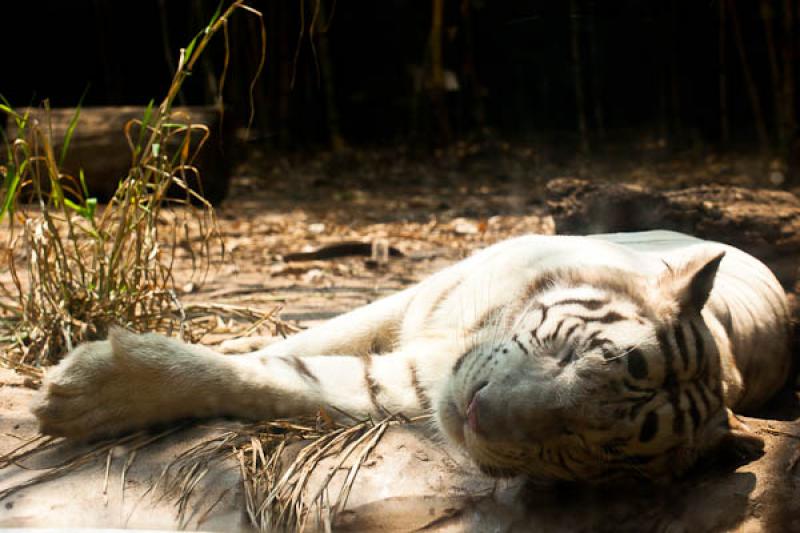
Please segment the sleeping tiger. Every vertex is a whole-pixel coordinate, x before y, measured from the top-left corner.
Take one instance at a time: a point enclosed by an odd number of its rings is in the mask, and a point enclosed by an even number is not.
[[[79,438],[108,435],[187,417],[229,416],[256,419],[312,414],[323,408],[329,414],[358,419],[400,413],[410,417],[429,413],[445,438],[463,449],[485,473],[497,476],[524,474],[546,479],[601,481],[626,475],[662,481],[683,473],[701,456],[723,447],[756,454],[764,442],[733,416],[731,410],[748,412],[766,402],[786,381],[790,363],[790,321],[785,293],[771,272],[758,260],[733,247],[667,231],[587,236],[522,236],[493,245],[409,288],[247,355],[229,356],[154,334],[139,335],[115,328],[108,340],[83,344],[47,373],[43,390],[33,410],[44,433]]]

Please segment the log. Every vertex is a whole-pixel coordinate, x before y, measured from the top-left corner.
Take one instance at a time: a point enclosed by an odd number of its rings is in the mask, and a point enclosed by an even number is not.
[[[757,257],[767,264],[786,288],[794,289],[800,260],[800,198],[788,192],[714,185],[701,186],[671,191],[660,191],[633,184],[592,182],[578,179],[560,178],[549,182],[546,187],[546,200],[554,220],[557,234],[579,234],[666,229],[688,233],[699,237],[733,245]]]
[[[120,180],[126,176],[131,165],[131,151],[124,133],[125,124],[134,119],[142,119],[146,107],[134,106],[119,107],[87,107],[81,109],[78,123],[69,144],[69,149],[61,170],[65,173],[78,177],[79,169],[83,169],[90,195],[106,202],[114,193]],[[195,163],[201,174],[201,188],[195,181],[189,185],[196,191],[203,190],[203,196],[213,204],[218,204],[225,196],[228,190],[230,165],[225,160],[230,158],[223,150],[231,151],[233,137],[231,128],[220,129],[220,114],[214,107],[175,107],[173,111],[176,121],[182,123],[203,124],[209,128],[210,136],[200,151]],[[74,108],[50,109],[49,119],[43,109],[31,109],[31,118],[38,120],[46,130],[49,121],[56,158],[60,153],[67,130],[75,112]],[[10,139],[17,137],[17,127],[10,119],[7,131]],[[199,142],[201,134],[193,133],[191,146],[193,150]],[[178,189],[170,192],[181,198],[185,195]],[[133,131],[138,133],[138,128],[134,127]],[[175,139],[176,146],[181,140]],[[193,178],[193,173],[187,176]]]

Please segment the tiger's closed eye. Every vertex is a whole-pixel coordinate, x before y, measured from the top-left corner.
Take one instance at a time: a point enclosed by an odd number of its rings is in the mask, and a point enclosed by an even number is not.
[[[571,348],[566,349],[563,354],[559,359],[558,365],[563,368],[570,363],[575,360],[576,356],[575,349]]]

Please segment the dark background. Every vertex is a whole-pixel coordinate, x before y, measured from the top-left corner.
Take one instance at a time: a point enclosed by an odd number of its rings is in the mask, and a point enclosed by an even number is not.
[[[779,152],[790,146],[794,134],[798,4],[794,0],[747,1],[672,0],[660,2],[625,0],[520,1],[442,0],[442,35],[432,38],[432,15],[438,2],[382,1],[253,1],[249,4],[263,12],[267,33],[266,66],[255,90],[256,116],[250,140],[279,148],[313,148],[343,142],[353,146],[398,143],[435,146],[486,135],[565,146],[572,150],[600,152],[616,142],[646,141],[674,148],[761,148]],[[163,98],[180,49],[205,24],[218,4],[212,0],[140,0],[135,2],[74,0],[15,2],[3,27],[4,50],[0,93],[18,107],[50,99],[53,106],[74,106],[88,86],[85,105],[143,104]],[[229,115],[244,126],[249,113],[248,88],[261,54],[258,19],[240,12],[229,23],[231,63],[224,96]],[[179,103],[208,104],[215,100],[224,54],[222,34],[187,84]],[[459,85],[450,91],[437,84],[430,56],[434,39],[442,46],[442,70]],[[721,91],[728,109],[721,108]]]

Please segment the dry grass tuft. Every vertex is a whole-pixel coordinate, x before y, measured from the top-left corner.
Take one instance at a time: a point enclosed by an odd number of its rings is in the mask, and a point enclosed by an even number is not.
[[[283,320],[279,316],[283,306],[278,305],[266,310],[247,306],[223,303],[203,302],[193,302],[180,307],[181,317],[184,323],[199,331],[227,332],[226,340],[244,338],[258,333],[266,325],[274,337],[285,337],[301,330],[297,327]],[[228,322],[223,322],[226,317]]]
[[[59,153],[54,149],[48,102],[44,102],[44,120],[36,121],[29,112],[19,113],[3,99],[0,110],[16,123],[17,138],[6,140],[5,158],[0,158],[0,217],[6,216],[10,230],[2,260],[13,281],[0,287],[0,345],[3,349],[0,362],[36,378],[42,366],[55,363],[78,343],[105,336],[114,323],[135,331],[178,332],[183,339],[195,340],[203,334],[190,326],[174,289],[173,266],[178,248],[190,251],[195,272],[206,274],[212,249],[217,243],[224,252],[210,204],[187,185],[199,174],[193,163],[209,134],[206,125],[192,123],[172,110],[173,100],[213,36],[222,28],[227,46],[227,20],[238,9],[262,18],[259,12],[236,0],[223,10],[222,2],[208,25],[181,51],[178,67],[166,97],[157,107],[151,102],[142,118],[128,123],[124,131],[131,149],[132,164],[109,204],[101,210],[88,191],[82,174],[73,177],[60,171],[80,113],[80,105],[67,130]],[[22,208],[20,199],[32,200],[34,205]],[[167,194],[176,187],[184,193],[176,197]]]
[[[319,419],[280,420],[249,425],[234,431],[229,431],[186,450],[165,467],[161,476],[154,486],[176,502],[179,522],[186,526],[188,504],[196,487],[215,465],[234,458],[242,475],[246,510],[251,523],[261,531],[280,531],[314,529],[330,530],[338,514],[345,508],[349,494],[359,470],[389,426],[406,421],[403,417],[390,417],[380,422],[362,421],[350,426],[332,425]],[[315,493],[309,493],[311,476],[322,460],[332,456],[335,462]],[[207,516],[227,492],[223,492],[203,514]],[[332,480],[338,475],[334,496],[331,495]],[[293,455],[294,459],[287,463],[286,458]]]

